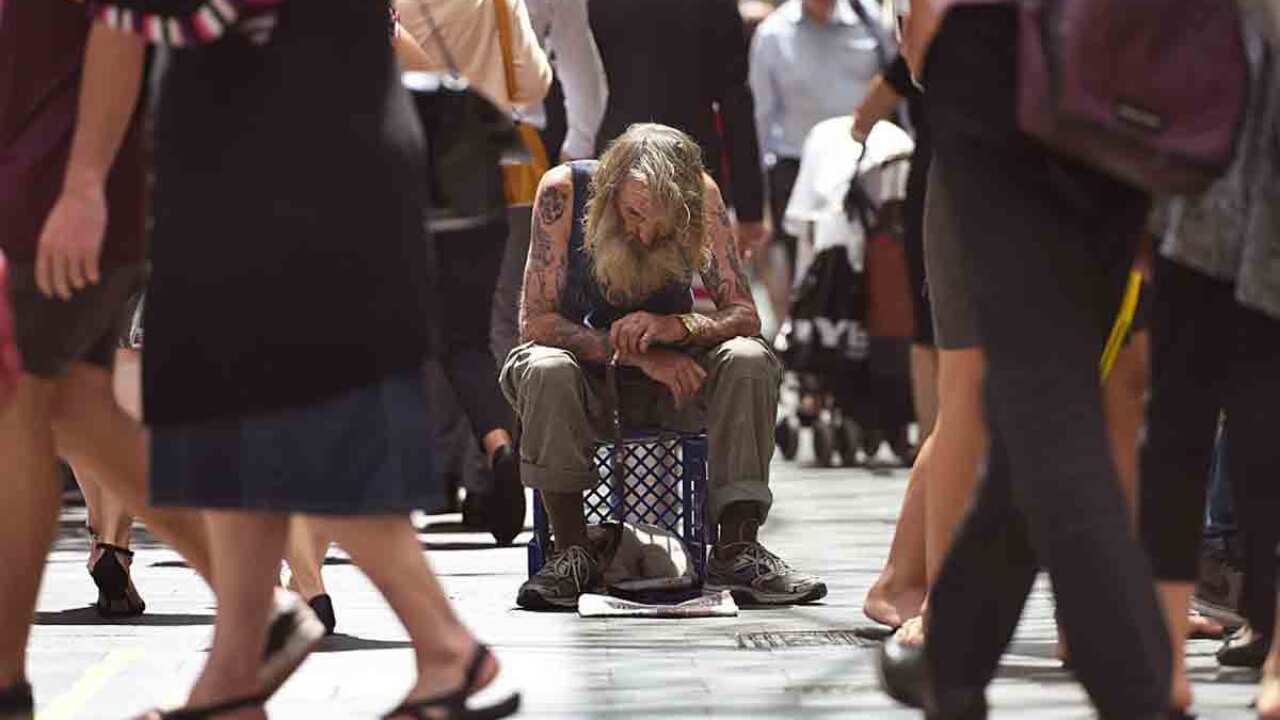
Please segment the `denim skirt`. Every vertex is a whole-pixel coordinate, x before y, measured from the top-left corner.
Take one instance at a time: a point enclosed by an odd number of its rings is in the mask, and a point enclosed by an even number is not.
[[[387,376],[378,382],[349,390],[309,405],[260,414],[216,420],[190,425],[164,426],[152,428],[150,486],[152,503],[157,506],[346,515],[395,514],[438,504],[439,486],[435,481],[428,445],[431,436],[422,375],[417,370]]]

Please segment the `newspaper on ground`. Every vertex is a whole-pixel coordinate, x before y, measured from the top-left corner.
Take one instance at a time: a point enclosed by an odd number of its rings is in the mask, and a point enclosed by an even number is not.
[[[681,603],[669,605],[639,603],[611,596],[587,593],[579,598],[578,609],[579,615],[583,617],[683,618],[724,617],[736,617],[739,609],[728,590],[716,593],[710,593]]]

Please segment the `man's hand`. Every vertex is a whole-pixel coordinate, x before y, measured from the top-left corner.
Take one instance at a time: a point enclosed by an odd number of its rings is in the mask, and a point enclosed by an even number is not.
[[[768,233],[763,221],[737,223],[737,232],[738,246],[744,260],[750,260],[759,250],[763,249],[768,238]],[[780,218],[774,221],[780,223]]]
[[[684,324],[675,316],[658,315],[638,310],[613,323],[610,330],[610,343],[615,352],[623,359],[640,356],[649,351],[652,343],[662,343],[673,344],[684,340],[687,334]]]
[[[707,376],[706,371],[691,357],[683,353],[669,350],[655,349],[635,358],[631,363],[638,367],[651,379],[664,385],[671,392],[676,408],[681,408],[699,392]]]
[[[919,86],[921,77],[930,46],[939,29],[946,12],[951,4],[950,0],[913,0],[910,13],[904,17],[900,50],[907,63],[913,78]]]
[[[65,187],[45,222],[38,244],[35,268],[35,276],[38,288],[46,296],[70,300],[73,293],[99,281],[99,261],[107,220],[107,208],[104,189],[100,183],[89,182]]]

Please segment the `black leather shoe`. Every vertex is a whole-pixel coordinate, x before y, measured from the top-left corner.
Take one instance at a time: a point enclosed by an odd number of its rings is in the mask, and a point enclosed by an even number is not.
[[[1226,667],[1237,667],[1258,669],[1263,666],[1270,648],[1270,638],[1248,630],[1246,626],[1227,639],[1216,655],[1219,664]]]
[[[923,645],[917,646],[902,644],[896,635],[887,639],[881,647],[877,665],[880,685],[884,692],[899,703],[915,708],[924,708],[928,682]]]
[[[488,496],[489,503],[485,512],[488,528],[500,546],[509,545],[524,528],[526,508],[525,492],[519,475],[520,465],[519,458],[512,445],[504,445],[495,452],[492,459],[493,490]]]
[[[886,640],[881,649],[878,665],[880,685],[890,697],[907,706],[924,709],[927,720],[985,720],[988,710],[983,689],[965,689],[937,692],[930,687],[924,647],[904,644],[895,635]]]
[[[34,716],[34,704],[31,686],[25,682],[20,682],[12,686],[0,690],[0,720],[31,720]]]

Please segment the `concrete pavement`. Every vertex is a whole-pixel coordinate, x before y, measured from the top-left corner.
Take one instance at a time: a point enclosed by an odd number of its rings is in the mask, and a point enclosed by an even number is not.
[[[494,549],[488,535],[464,532],[453,515],[432,517],[420,539],[463,616],[496,651],[505,667],[501,687],[517,686],[524,692],[525,718],[655,718],[714,717],[773,718],[907,718],[919,715],[896,706],[876,689],[873,646],[849,631],[867,627],[860,602],[884,559],[905,483],[905,471],[818,470],[776,461],[776,507],[763,536],[767,544],[797,566],[824,575],[832,592],[821,605],[771,610],[744,610],[738,618],[703,620],[583,620],[574,615],[528,613],[514,609],[514,592],[526,574],[524,548]],[[213,598],[205,585],[170,552],[139,533],[134,578],[149,607],[144,617],[124,624],[102,622],[87,605],[97,596],[84,567],[83,510],[65,511],[60,536],[47,573],[31,647],[31,671],[42,719],[123,718],[154,704],[179,702],[203,661],[213,618]],[[327,641],[267,707],[275,718],[373,718],[395,705],[412,679],[412,659],[403,630],[365,578],[334,548],[324,573],[337,610],[339,635]],[[1084,694],[1053,658],[1054,632],[1046,583],[1040,582],[990,696],[996,718],[1079,718],[1092,716]],[[1195,640],[1190,648],[1201,718],[1253,718],[1247,708],[1255,689],[1254,674],[1220,672],[1212,656],[1216,643]]]

